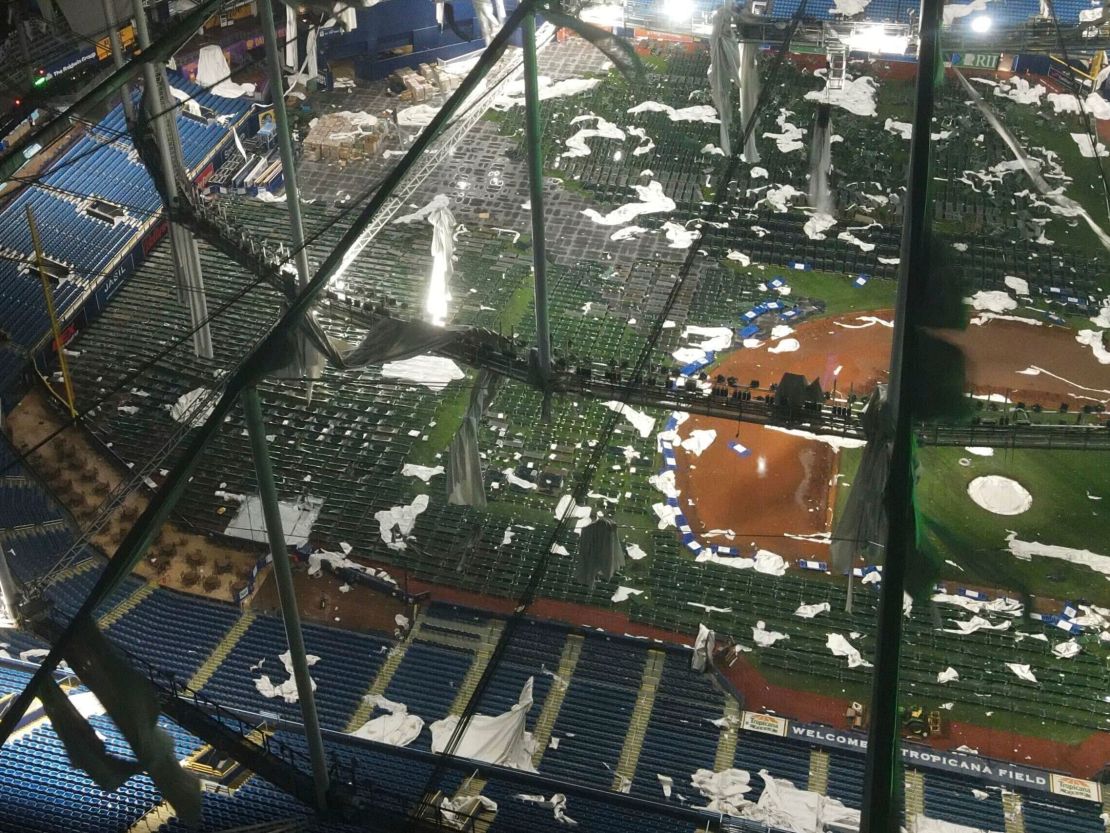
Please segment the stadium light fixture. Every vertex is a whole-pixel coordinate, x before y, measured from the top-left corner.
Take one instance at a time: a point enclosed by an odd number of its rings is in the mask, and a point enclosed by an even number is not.
[[[878,54],[904,54],[909,46],[909,35],[898,35],[887,32],[882,24],[878,26],[854,27],[846,38],[846,42],[850,50],[854,51]]]
[[[970,23],[971,30],[977,33],[985,33],[990,30],[993,22],[991,17],[986,15],[980,15],[973,18]]]
[[[694,0],[663,0],[662,5],[663,14],[672,21],[689,20],[692,18],[695,4]]]

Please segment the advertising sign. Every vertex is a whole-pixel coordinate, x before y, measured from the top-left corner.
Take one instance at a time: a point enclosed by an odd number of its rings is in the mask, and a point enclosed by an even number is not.
[[[788,721],[775,716],[756,712],[744,711],[742,715],[742,721],[741,726],[743,730],[757,732],[785,737],[788,729]]]

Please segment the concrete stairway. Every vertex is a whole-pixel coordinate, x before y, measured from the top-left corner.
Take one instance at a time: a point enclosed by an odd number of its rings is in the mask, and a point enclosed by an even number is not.
[[[731,695],[726,695],[725,707],[723,716],[728,722],[726,727],[720,734],[714,763],[715,771],[721,771],[733,766],[738,742],[741,711],[739,704]]]
[[[612,789],[622,792],[628,792],[635,773],[653,708],[664,665],[665,655],[663,651],[653,649],[648,651],[639,691],[629,723],[624,742],[614,775]]]
[[[70,578],[92,570],[102,562],[90,557],[69,566],[50,578],[49,585],[60,583]]]
[[[905,774],[905,816],[907,823],[907,827],[911,827],[912,821],[916,816],[923,815],[925,810],[924,789],[924,778],[917,770],[907,770]]]
[[[827,795],[830,757],[824,750],[814,749],[811,750],[808,782],[807,789],[823,795]]]
[[[1002,795],[1002,800],[1005,824],[1005,833],[1025,833],[1025,827],[1021,796],[1017,793],[1003,790]]]
[[[481,795],[487,783],[487,779],[476,771],[463,781],[453,798],[471,797]],[[473,819],[472,825],[464,828],[475,833],[485,833],[493,823],[497,814],[497,810],[490,810],[482,808]],[[439,817],[436,806],[431,806],[426,817],[433,818]],[[434,795],[430,800],[433,805],[438,805],[439,800]]]
[[[359,704],[344,730],[349,733],[355,731],[368,721],[374,710],[374,705],[366,699],[375,695],[383,695],[403,660],[408,647],[420,634],[423,620],[419,613],[411,628],[403,641],[393,647],[380,667],[366,694]]]
[[[504,621],[495,618],[482,627],[472,663],[460,685],[455,699],[448,714],[461,714],[474,693],[478,682],[487,668],[490,658],[504,628]],[[426,639],[428,632],[425,628],[425,641],[434,641]],[[443,635],[436,634],[437,640]]]
[[[558,669],[556,673],[557,678],[550,687],[539,715],[533,729],[536,746],[532,761],[533,765],[538,768],[548,746],[565,696],[581,654],[584,638],[578,634],[568,634],[560,658]]]
[[[150,583],[143,583],[137,589],[111,609],[98,618],[98,623],[101,629],[107,629],[120,620],[129,612],[139,605],[144,599],[155,591],[156,587]]]
[[[250,608],[243,610],[242,615],[228,630],[205,660],[194,673],[187,684],[193,691],[198,691],[209,682],[221,663],[226,659],[255,619],[256,615]]]
[[[176,812],[168,802],[163,801],[155,806],[133,823],[129,829],[128,833],[155,833],[176,816]]]

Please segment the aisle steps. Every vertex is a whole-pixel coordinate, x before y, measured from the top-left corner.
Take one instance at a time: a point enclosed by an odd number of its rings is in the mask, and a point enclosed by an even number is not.
[[[461,714],[474,693],[477,685],[488,665],[505,625],[504,620],[494,619],[482,627],[482,633],[474,649],[474,657],[470,667],[460,685],[455,699],[448,714]],[[421,641],[436,641],[428,638],[430,632],[425,629]],[[436,639],[440,639],[444,635],[436,633]]]
[[[1002,801],[1005,824],[1005,833],[1026,833],[1021,797],[1018,793],[1002,790]]]
[[[816,749],[811,750],[808,784],[807,789],[823,795],[827,795],[830,757],[827,751]]]
[[[360,701],[344,730],[346,733],[354,732],[368,721],[373,713],[375,707],[370,697],[384,695],[403,660],[409,646],[421,633],[423,621],[422,615],[418,613],[411,628],[403,640],[391,648],[379,669],[366,694]]]
[[[155,584],[143,582],[136,590],[99,618],[98,623],[101,629],[107,629],[120,620],[129,612],[138,606],[143,600],[154,592],[156,588]]]
[[[721,731],[715,758],[714,767],[717,772],[733,767],[738,740],[741,711],[739,704],[732,695],[726,695],[723,717],[728,721],[726,727]]]
[[[72,565],[52,576],[49,582],[49,586],[63,582],[71,578],[89,571],[98,566],[101,562],[95,558],[89,557]]]
[[[127,833],[155,833],[176,816],[176,812],[168,802],[164,801],[155,806],[133,823]]]
[[[228,630],[206,659],[198,668],[190,679],[187,684],[192,691],[200,691],[210,680],[220,665],[230,654],[238,642],[253,622],[257,615],[249,608],[245,608],[240,617]]]
[[[549,745],[553,729],[582,651],[584,639],[580,634],[568,633],[564,644],[556,674],[557,678],[549,688],[548,693],[533,729],[533,735],[536,745],[532,762],[537,769]]]
[[[627,792],[635,773],[653,708],[664,665],[665,655],[663,651],[653,649],[648,651],[639,691],[627,729],[624,742],[614,775],[612,789],[622,792]]]
[[[924,786],[924,778],[921,773],[915,770],[908,770],[905,774],[905,817],[907,821],[914,819],[917,815],[923,815],[925,811]]]

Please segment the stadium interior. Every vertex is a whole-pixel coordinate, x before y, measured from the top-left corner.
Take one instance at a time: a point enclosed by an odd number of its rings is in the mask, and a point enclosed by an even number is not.
[[[1110,833],[1110,6],[1103,0],[351,0],[8,0],[0,53],[0,833],[411,831],[662,833]]]

